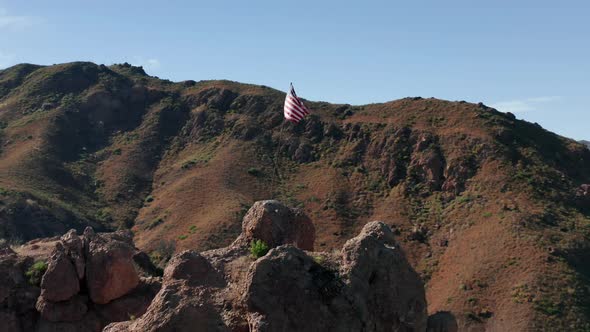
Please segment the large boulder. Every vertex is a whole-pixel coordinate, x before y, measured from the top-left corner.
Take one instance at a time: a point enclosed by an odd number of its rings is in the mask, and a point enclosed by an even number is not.
[[[62,242],[58,242],[54,250],[49,259],[47,270],[44,275],[41,282],[41,296],[45,298],[48,301],[56,302],[68,300],[80,291],[80,283],[76,269],[70,258],[67,254]]]
[[[262,240],[271,247],[275,247],[285,244],[292,244],[304,250],[313,250],[315,238],[315,229],[313,224],[309,218],[301,211],[296,209],[292,209],[274,200],[257,201],[250,209],[245,216],[242,225],[242,234],[238,240],[249,242],[253,240]]]
[[[272,250],[264,257],[255,262],[251,267],[246,281],[247,287],[244,293],[244,299],[249,313],[248,318],[251,331],[261,332],[274,331],[348,331],[362,331],[362,325],[349,301],[341,279],[336,272],[323,267],[311,257],[301,250],[292,246],[281,246]]]
[[[92,302],[99,304],[105,304],[128,293],[136,287],[139,283],[139,277],[138,272],[135,268],[133,258],[136,250],[129,242],[128,234],[116,233],[108,235],[104,234],[94,234],[89,231],[85,231],[86,242],[88,241],[86,256],[86,281],[89,294]]]
[[[164,272],[164,281],[175,280],[185,280],[191,284],[195,285],[206,284],[210,285],[219,280],[209,280],[216,275],[210,272],[214,269],[210,262],[204,257],[198,253],[193,251],[187,250],[173,257],[169,262]]]
[[[427,308],[426,304],[424,286],[418,275],[411,267],[398,245],[390,228],[383,222],[376,221],[366,224],[358,236],[347,241],[342,250],[342,263],[340,273],[345,276],[345,282],[350,289],[354,303],[362,320],[372,324],[371,331],[425,331],[427,322]]]

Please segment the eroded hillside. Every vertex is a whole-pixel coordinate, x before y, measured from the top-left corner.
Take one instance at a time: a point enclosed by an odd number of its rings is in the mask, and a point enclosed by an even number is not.
[[[590,272],[583,262],[590,258],[590,168],[590,151],[583,145],[482,105],[411,97],[386,103],[357,106],[307,102],[314,114],[296,126],[282,120],[283,91],[226,81],[189,81],[174,83],[148,76],[140,68],[127,65],[103,66],[85,62],[48,66],[20,65],[0,71],[0,236],[15,242],[64,233],[71,227],[81,230],[87,225],[100,229],[132,228],[137,245],[158,260],[165,260],[174,249],[211,249],[228,245],[240,232],[240,220],[254,201],[272,198],[304,209],[316,226],[316,248],[325,251],[340,247],[370,220],[381,220],[393,227],[411,263],[426,281],[428,312],[450,311],[461,326],[511,331],[544,327],[550,330],[589,328],[590,318],[588,296]]]

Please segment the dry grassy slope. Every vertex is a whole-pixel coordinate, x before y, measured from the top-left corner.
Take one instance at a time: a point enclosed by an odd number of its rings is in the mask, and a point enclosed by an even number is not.
[[[140,68],[122,65],[108,67],[85,63],[72,63],[47,67],[19,65],[0,72],[0,189],[0,236],[19,240],[62,233],[70,227],[132,227],[138,244],[157,258],[168,254],[171,247],[204,249],[226,245],[238,234],[242,215],[255,200],[276,198],[304,209],[316,223],[318,249],[337,248],[370,220],[381,219],[394,227],[411,262],[427,282],[429,311],[449,311],[462,327],[476,330],[587,329],[589,324],[588,271],[590,220],[589,203],[574,196],[580,184],[590,182],[590,152],[580,144],[481,105],[412,97],[387,103],[356,106],[308,102],[314,114],[297,126],[282,121],[283,93],[269,88],[226,81],[210,81],[173,83],[147,76]]]

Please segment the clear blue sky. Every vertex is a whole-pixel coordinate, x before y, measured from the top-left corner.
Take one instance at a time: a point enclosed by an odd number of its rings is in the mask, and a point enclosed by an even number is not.
[[[160,1],[0,0],[0,68],[22,62],[49,64],[81,60],[110,64],[124,61],[144,66],[149,74],[173,80],[228,79],[270,86],[285,91],[292,80],[300,96],[307,99],[356,104],[387,101],[408,96],[420,96],[485,103],[504,111],[514,111],[518,117],[536,122],[557,133],[578,139],[590,139],[590,1],[521,0],[507,1],[312,1]]]

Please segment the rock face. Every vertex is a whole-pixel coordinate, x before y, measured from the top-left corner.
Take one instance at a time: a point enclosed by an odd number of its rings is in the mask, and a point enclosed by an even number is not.
[[[76,269],[70,258],[67,254],[62,244],[58,242],[54,251],[49,259],[47,272],[44,275],[41,284],[41,295],[45,300],[55,302],[64,301],[69,299],[79,292],[80,288],[80,283]]]
[[[242,234],[228,247],[200,253],[188,250],[174,256],[167,265],[162,278],[144,277],[154,268],[144,254],[135,249],[130,232],[96,233],[88,227],[81,236],[72,230],[60,238],[52,239],[54,247],[48,258],[48,266],[39,286],[29,285],[24,273],[33,263],[33,259],[20,257],[6,245],[0,245],[0,317],[3,323],[1,330],[11,332],[31,331],[42,332],[57,331],[88,332],[109,331],[173,332],[192,331],[264,332],[277,331],[427,331],[426,303],[423,284],[400,250],[389,227],[378,221],[367,224],[358,236],[347,241],[340,252],[312,252],[316,233],[311,220],[299,210],[289,208],[276,201],[262,201],[254,204],[244,218]],[[262,240],[272,248],[267,254],[259,258],[251,257],[250,248],[252,240]]]
[[[23,274],[33,263],[33,259],[20,257],[7,246],[0,247],[0,315],[7,323],[7,331],[80,331],[97,332],[110,322],[127,320],[132,316],[138,316],[143,314],[160,288],[161,282],[152,278],[140,278],[132,259],[140,252],[134,247],[129,233],[121,232],[106,234],[96,234],[89,227],[81,237],[73,230],[58,239],[54,239],[55,247],[49,256],[47,269],[42,278],[40,288],[29,284]]]
[[[244,218],[242,233],[230,247],[203,252],[185,251],[173,257],[166,268],[161,289],[143,316],[135,320],[110,324],[103,330],[108,332],[127,331],[256,331],[426,331],[427,318],[424,288],[417,274],[409,265],[397,244],[389,227],[381,222],[373,222],[366,225],[358,236],[348,241],[339,253],[311,253],[302,249],[313,249],[314,230],[310,220],[297,210],[291,209],[275,201],[256,202]],[[257,259],[250,256],[249,244],[252,239],[264,240],[272,249],[264,256]]]
[[[262,240],[270,246],[273,247],[283,244],[292,244],[304,250],[313,250],[315,238],[315,229],[310,219],[300,211],[291,209],[274,200],[258,201],[252,206],[245,216],[242,226],[242,233],[239,239],[248,243],[254,239]]]
[[[98,235],[93,235],[87,236],[88,246],[86,260],[86,266],[87,276],[86,281],[90,297],[93,302],[99,304],[105,304],[126,294],[137,286],[139,282],[139,277],[133,263],[133,257],[136,250],[131,243],[131,236],[128,234],[116,234],[116,236]]]

